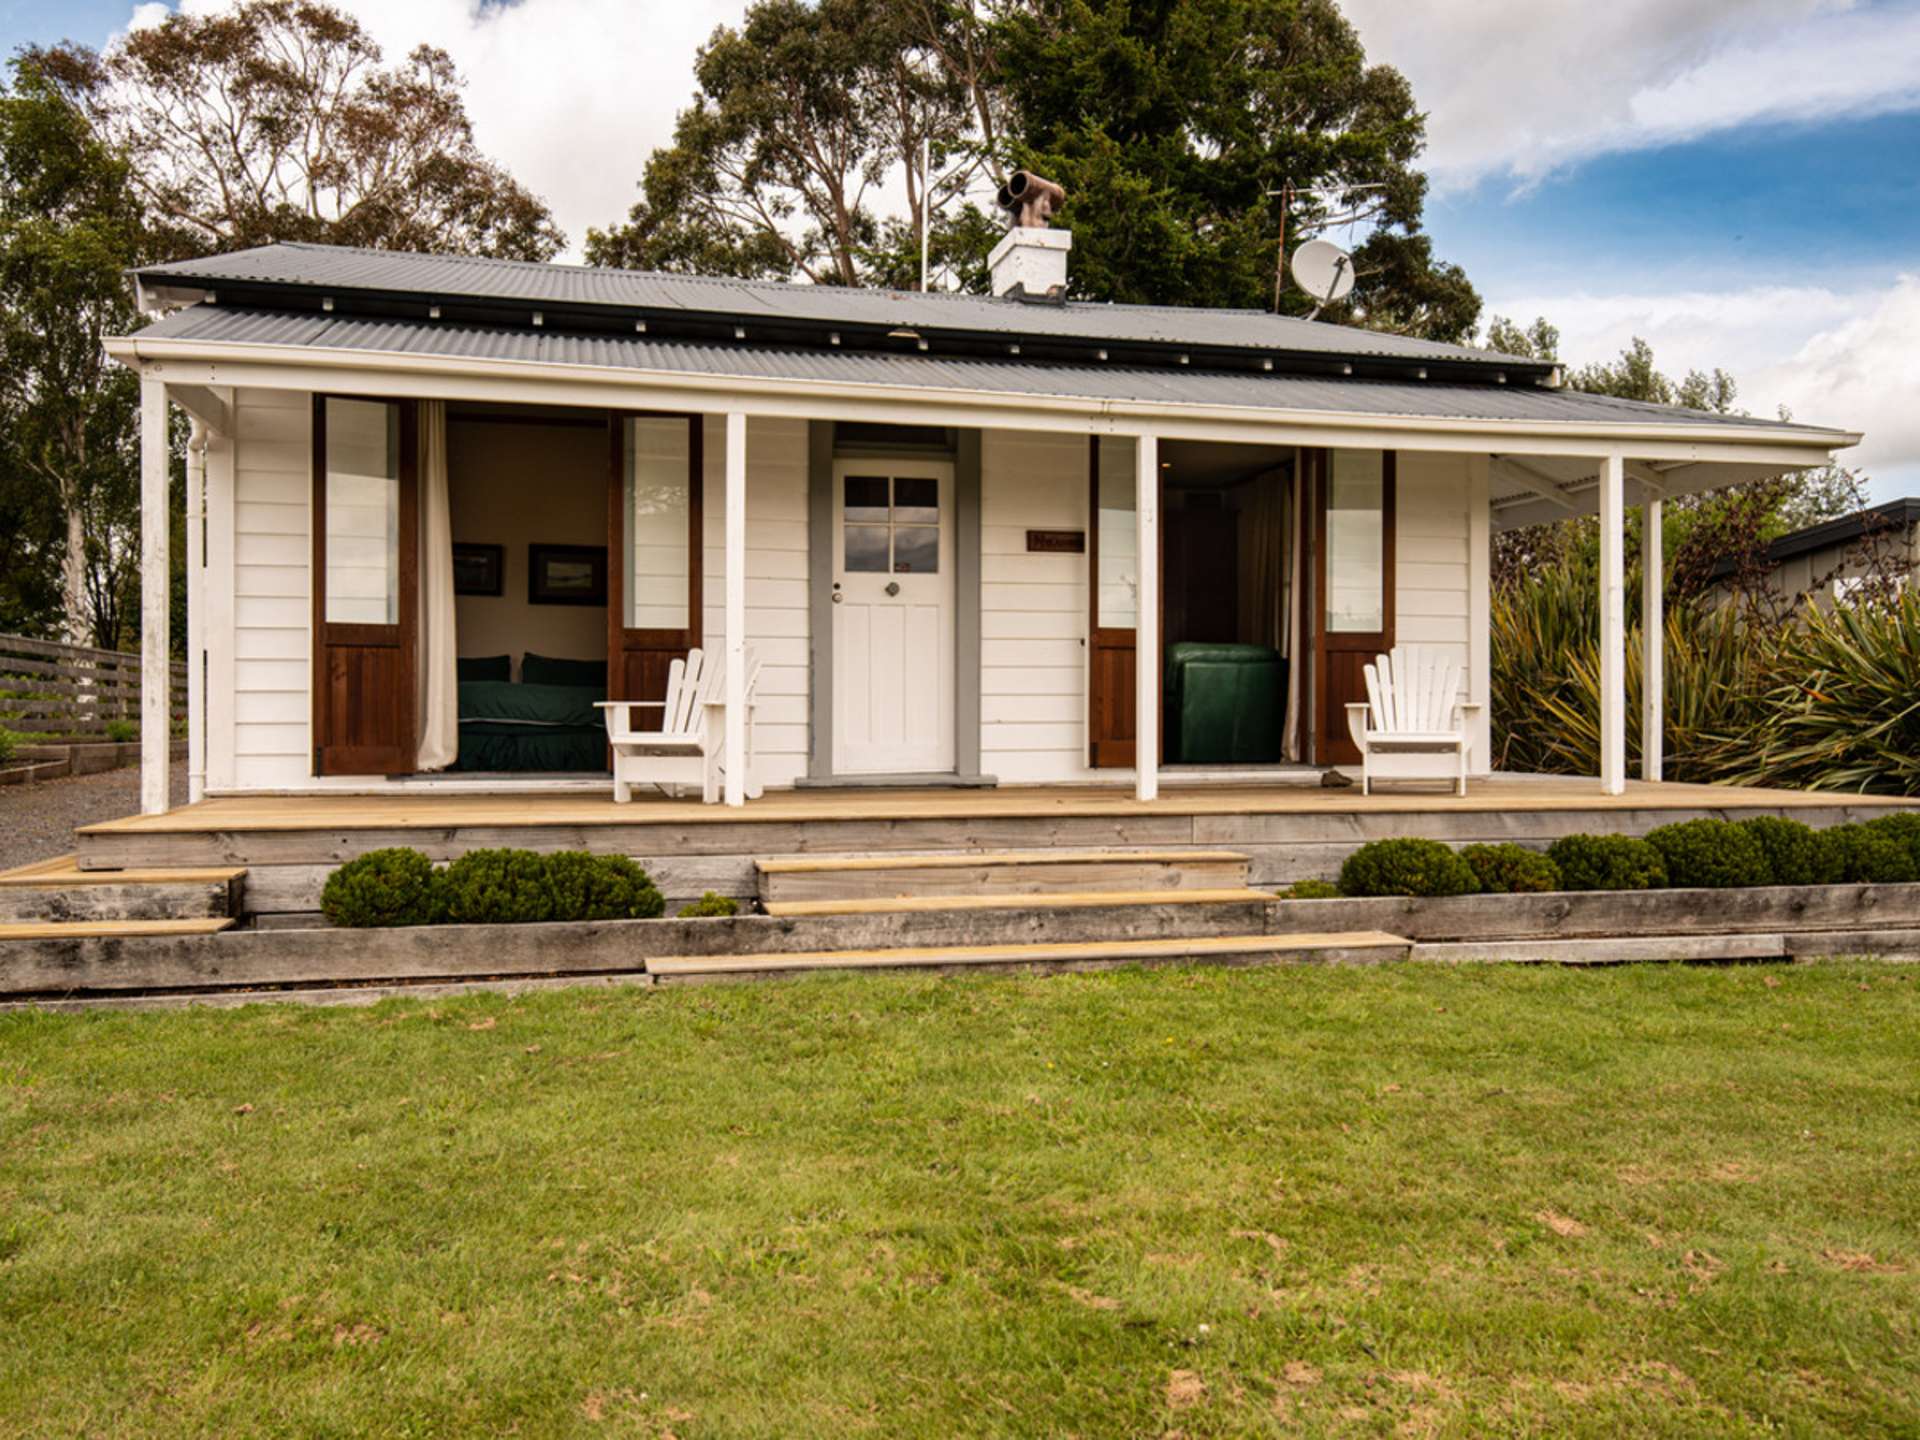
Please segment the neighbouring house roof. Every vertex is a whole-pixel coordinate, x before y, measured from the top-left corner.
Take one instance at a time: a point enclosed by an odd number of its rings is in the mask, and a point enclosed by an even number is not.
[[[1851,544],[1870,535],[1903,535],[1920,525],[1920,497],[1904,497],[1789,533],[1771,542],[1764,553],[1767,566],[1777,565],[1806,554]],[[1715,580],[1734,573],[1737,565],[1732,557],[1722,557],[1710,573]]]

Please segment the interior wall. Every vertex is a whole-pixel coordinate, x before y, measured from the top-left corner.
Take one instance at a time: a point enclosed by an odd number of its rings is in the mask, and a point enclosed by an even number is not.
[[[604,425],[481,420],[452,414],[448,421],[449,488],[452,534],[456,543],[500,544],[505,550],[503,593],[499,596],[458,595],[455,628],[461,657],[511,655],[516,679],[525,652],[575,659],[604,659],[607,649],[606,606],[533,605],[528,602],[529,546],[534,543],[605,546],[607,537],[608,438]]]

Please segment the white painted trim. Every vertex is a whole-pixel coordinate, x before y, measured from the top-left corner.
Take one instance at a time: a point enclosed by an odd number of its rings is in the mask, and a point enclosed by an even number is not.
[[[1664,603],[1663,502],[1655,497],[1645,501],[1643,535],[1643,691],[1642,720],[1643,778],[1651,783],[1663,780],[1664,758]]]
[[[725,749],[724,802],[729,807],[743,807],[746,799],[747,707],[743,702],[746,692],[747,491],[746,414],[736,409],[726,414],[725,455],[724,555],[726,702],[724,708]]]
[[[1625,473],[1623,457],[1617,453],[1604,457],[1600,472],[1599,522],[1600,526],[1600,767],[1603,792],[1611,795],[1624,794],[1626,783],[1625,728],[1624,508]]]
[[[1490,647],[1491,565],[1490,459],[1482,455],[1469,457],[1468,464],[1468,699],[1479,707],[1469,714],[1470,747],[1469,768],[1474,775],[1491,772],[1491,672]]]
[[[201,631],[207,656],[206,745],[205,786],[212,793],[235,785],[236,738],[235,715],[237,684],[235,612],[235,511],[237,442],[231,433],[212,435],[208,448],[205,499],[207,518],[205,530],[206,562],[200,593],[202,614]],[[226,392],[229,408],[238,402],[233,392]]]
[[[170,653],[169,441],[168,432],[169,404],[165,382],[158,375],[144,374],[141,380],[141,558],[142,600],[141,807],[144,814],[163,814],[169,807],[170,716],[169,711]]]
[[[1150,433],[1140,436],[1136,444],[1136,514],[1137,560],[1135,650],[1136,682],[1136,740],[1135,791],[1138,801],[1157,799],[1159,762],[1160,573],[1158,436]]]
[[[186,554],[188,705],[188,751],[189,803],[196,803],[204,797],[206,784],[206,693],[205,538],[207,453],[210,438],[207,423],[196,413],[192,415],[186,452],[185,545]]]

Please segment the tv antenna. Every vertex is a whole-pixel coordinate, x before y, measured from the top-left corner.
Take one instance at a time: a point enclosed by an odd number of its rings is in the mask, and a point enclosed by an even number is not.
[[[1279,314],[1287,264],[1287,222],[1296,198],[1307,197],[1327,205],[1346,205],[1345,213],[1334,213],[1300,224],[1302,233],[1318,232],[1362,220],[1377,212],[1379,203],[1366,200],[1357,204],[1350,198],[1362,192],[1386,190],[1385,182],[1322,187],[1297,187],[1288,181],[1279,189],[1262,192],[1268,198],[1277,197],[1281,200],[1273,300],[1273,313]],[[1295,282],[1317,302],[1308,319],[1315,318],[1326,305],[1345,297],[1352,289],[1354,271],[1351,256],[1329,242],[1313,239],[1300,246],[1302,252],[1321,247],[1344,260],[1344,265],[1334,265],[1330,257],[1309,262],[1308,274],[1303,275],[1298,264],[1294,266]],[[1325,292],[1315,281],[1325,281]]]

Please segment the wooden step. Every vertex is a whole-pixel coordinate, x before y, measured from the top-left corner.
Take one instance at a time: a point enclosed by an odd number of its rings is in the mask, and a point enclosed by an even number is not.
[[[0,872],[0,922],[42,922],[186,919],[236,917],[242,913],[241,899],[246,869],[233,867],[119,870],[80,870],[73,854]]]
[[[882,897],[1003,894],[1030,895],[1052,891],[1222,889],[1246,886],[1249,858],[1232,851],[1091,851],[1053,850],[1032,852],[774,858],[756,861],[762,902],[830,901]]]
[[[990,966],[1029,966],[1070,968],[1130,963],[1192,960],[1219,963],[1335,962],[1364,963],[1404,959],[1412,948],[1408,939],[1376,931],[1141,940],[922,947],[719,956],[648,958],[647,972],[660,981],[734,975],[771,975],[842,969],[903,969]]]
[[[1192,905],[1270,901],[1272,895],[1241,886],[1237,888],[1120,891],[1105,890],[1035,893],[1005,893],[907,896],[774,902],[763,905],[767,915],[778,917],[1049,909],[1128,906]]]
[[[95,919],[60,921],[35,921],[0,923],[0,941],[46,941],[50,940],[155,936],[186,936],[212,934],[231,928],[236,923],[232,917],[201,917],[134,920]]]

